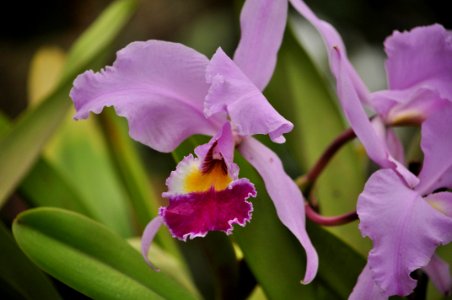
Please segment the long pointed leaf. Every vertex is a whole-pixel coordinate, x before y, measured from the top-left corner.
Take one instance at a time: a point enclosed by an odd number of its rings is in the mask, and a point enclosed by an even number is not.
[[[22,250],[29,256],[36,265],[56,278],[92,298],[101,299],[195,299],[193,295],[177,283],[161,272],[155,272],[147,266],[139,252],[134,249],[124,240],[102,225],[75,213],[53,208],[39,208],[26,211],[18,216],[13,225],[14,236]]]
[[[16,243],[2,223],[0,221],[0,243],[1,247],[0,256],[0,288],[3,297],[10,299],[49,299],[47,300],[61,299],[51,282],[22,252],[19,248]]]
[[[75,122],[68,118],[45,148],[44,155],[53,165],[76,189],[82,198],[91,215],[97,220],[111,228],[122,236],[127,237],[133,236],[133,231],[131,219],[131,212],[128,198],[120,179],[108,154],[109,150],[102,137],[102,133],[94,119],[90,119],[83,122]]]

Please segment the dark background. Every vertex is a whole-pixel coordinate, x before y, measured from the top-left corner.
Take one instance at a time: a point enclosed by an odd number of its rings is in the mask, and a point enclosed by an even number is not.
[[[25,108],[27,95],[26,83],[30,62],[33,55],[41,46],[54,45],[67,50],[76,38],[111,1],[103,0],[86,0],[82,1],[70,0],[43,0],[41,1],[3,1],[0,7],[0,110],[11,117],[15,117]],[[355,37],[380,47],[383,40],[394,30],[404,30],[420,25],[425,25],[437,22],[442,24],[447,28],[452,28],[452,19],[450,15],[451,0],[343,0],[339,1],[323,0],[310,0],[306,3],[321,17],[331,22],[340,31],[348,46],[352,48]],[[133,40],[162,39],[182,42],[189,26],[196,26],[197,20],[211,16],[231,31],[216,43],[227,49],[233,48],[239,36],[236,16],[237,2],[226,0],[142,0],[137,13],[118,39],[117,50]]]

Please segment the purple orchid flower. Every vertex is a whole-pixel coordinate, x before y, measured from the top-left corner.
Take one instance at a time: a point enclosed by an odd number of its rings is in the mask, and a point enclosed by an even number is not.
[[[273,142],[281,143],[285,141],[283,134],[292,130],[293,125],[277,113],[262,94],[273,73],[287,18],[288,1],[247,0],[241,14],[242,37],[232,60],[219,48],[210,61],[204,55],[180,44],[153,40],[145,42],[134,42],[118,52],[116,60],[113,65],[98,73],[87,71],[75,80],[71,95],[77,111],[75,119],[86,119],[90,112],[100,113],[105,106],[113,106],[117,114],[126,118],[129,124],[129,133],[132,138],[158,151],[165,152],[173,151],[182,141],[195,133],[213,136],[209,143],[199,146],[195,150],[196,157],[189,155],[182,160],[167,180],[168,191],[162,196],[169,199],[169,205],[160,209],[159,215],[147,225],[142,237],[142,253],[148,263],[147,252],[156,233],[162,224],[166,225],[174,237],[182,240],[206,235],[208,231],[219,230],[231,234],[233,224],[245,225],[251,218],[252,204],[246,200],[257,195],[253,185],[246,179],[238,179],[238,166],[233,163],[234,147],[250,162],[263,178],[267,191],[272,199],[281,222],[297,237],[307,254],[307,267],[303,283],[311,283],[318,269],[318,256],[305,230],[304,198],[293,180],[285,173],[281,161],[272,151],[251,136],[257,134],[268,134]]]
[[[371,106],[375,109],[386,124],[395,124],[407,122],[420,123],[433,113],[452,101],[452,56],[452,33],[445,30],[441,25],[436,24],[430,26],[418,27],[408,32],[395,32],[387,38],[384,44],[387,55],[386,68],[388,80],[388,89],[372,93],[370,99]]]
[[[383,168],[390,168],[401,174],[411,187],[418,185],[418,179],[406,169],[403,163],[403,150],[399,141],[393,131],[384,125],[405,122],[422,122],[430,115],[452,101],[452,87],[450,83],[452,79],[452,34],[439,25],[416,28],[410,32],[401,33],[397,32],[386,40],[385,47],[388,57],[386,64],[389,89],[372,93],[371,94],[347,58],[345,47],[339,34],[330,24],[318,18],[302,0],[291,0],[294,7],[302,15],[318,30],[326,44],[331,70],[337,81],[337,93],[346,117],[371,159]],[[378,114],[371,123],[362,104],[367,105]]]
[[[436,247],[450,242],[452,237],[452,195],[448,192],[435,192],[439,188],[452,188],[452,161],[449,156],[452,146],[450,134],[452,111],[452,34],[439,25],[420,27],[405,33],[396,32],[384,42],[388,58],[386,65],[389,86],[387,90],[370,93],[347,58],[344,45],[337,31],[328,23],[319,19],[301,0],[291,0],[293,5],[321,34],[327,47],[331,71],[336,78],[338,96],[348,121],[365,148],[370,158],[385,169],[377,172],[370,178],[358,201],[358,212],[361,232],[373,240],[374,247],[350,299],[384,299],[392,295],[408,295],[417,283],[409,275],[414,270],[423,268],[438,288],[445,293],[451,292],[452,282],[448,265],[434,254]],[[407,122],[422,123],[422,146],[425,156],[423,168],[418,178],[403,165],[403,148],[393,131],[385,126]],[[368,105],[378,113],[377,117],[370,121],[362,105]]]
[[[452,291],[452,281],[448,265],[434,254],[436,247],[452,242],[452,193],[447,191],[438,191],[438,189],[452,189],[452,157],[450,153],[452,146],[451,130],[452,126],[452,103],[433,114],[422,124],[422,138],[421,145],[424,155],[424,165],[419,175],[420,183],[413,188],[409,186],[391,169],[379,170],[371,176],[359,198],[357,211],[360,219],[360,229],[364,236],[371,238],[374,246],[369,255],[367,265],[358,280],[350,299],[384,299],[392,295],[398,295],[402,296],[410,294],[416,286],[416,281],[409,275],[412,271],[422,268],[426,271],[433,283],[446,295]]]

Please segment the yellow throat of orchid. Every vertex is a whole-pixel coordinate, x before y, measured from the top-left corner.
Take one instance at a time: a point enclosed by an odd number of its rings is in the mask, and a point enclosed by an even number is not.
[[[194,165],[187,175],[184,182],[184,190],[189,193],[190,192],[203,192],[208,190],[212,187],[217,191],[226,189],[228,185],[232,182],[232,179],[223,165],[224,163],[223,161],[219,161],[211,164],[207,171],[195,166]]]

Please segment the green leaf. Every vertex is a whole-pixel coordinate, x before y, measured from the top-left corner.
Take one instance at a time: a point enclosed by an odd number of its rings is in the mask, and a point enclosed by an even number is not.
[[[316,224],[308,222],[307,228],[312,241],[315,246],[319,256],[319,266],[318,281],[343,299],[347,299],[356,283],[358,277],[362,271],[366,263],[365,258],[352,248],[334,235]]]
[[[152,187],[151,183],[141,160],[129,135],[123,119],[118,118],[112,109],[106,109],[99,117],[99,122],[107,147],[109,154],[112,159],[115,168],[128,194],[134,209],[135,217],[139,227],[140,232],[144,229],[147,224],[158,212],[158,208],[160,204]]]
[[[51,94],[37,109],[25,114],[7,133],[0,141],[0,206],[3,204],[7,197],[14,189],[29,170],[37,158],[43,146],[64,118],[64,114],[69,106],[69,102],[61,101],[66,98],[70,88],[70,84],[67,84]]]
[[[295,124],[294,130],[287,137],[289,150],[298,165],[299,169],[306,170],[313,166],[323,152],[334,139],[345,130],[344,122],[337,106],[337,102],[332,96],[327,84],[318,71],[305,51],[295,39],[291,31],[287,30],[283,45],[279,53],[279,59],[275,73],[266,93],[274,106]],[[318,180],[315,187],[315,194],[318,200],[322,214],[327,215],[337,215],[355,210],[357,198],[363,187],[365,166],[354,144],[349,144],[339,151],[329,164]],[[362,238],[357,227],[357,222],[328,229],[364,255],[369,251],[370,243]]]
[[[107,108],[99,117],[99,123],[103,133],[111,159],[123,185],[130,199],[134,214],[134,218],[138,226],[139,233],[141,233],[149,221],[158,214],[158,209],[161,205],[160,198],[153,189],[150,179],[144,167],[144,163],[140,157],[133,141],[129,136],[125,119],[117,117],[112,108]],[[163,248],[171,253],[176,257],[180,257],[179,250],[175,241],[167,231],[159,231],[156,237],[155,241],[160,244]]]
[[[33,167],[21,183],[19,187],[19,191],[32,206],[45,206],[62,208],[74,211],[90,217],[94,217],[84,199],[75,187],[51,164],[46,160],[40,157]]]
[[[78,212],[90,217],[94,217],[89,208],[89,203],[83,198],[75,187],[47,160],[41,157],[38,160],[22,181],[19,187],[19,191],[32,206],[46,206],[62,208]],[[6,117],[0,114],[0,134],[10,128],[10,122]]]
[[[255,185],[258,192],[257,198],[253,200],[254,211],[252,221],[244,228],[235,227],[233,236],[238,243],[244,254],[246,260],[262,288],[270,299],[317,299],[326,293],[329,299],[335,298],[345,299],[349,296],[358,276],[364,267],[365,261],[363,257],[342,241],[324,229],[308,222],[308,233],[319,255],[319,272],[314,282],[306,286],[299,283],[304,276],[306,264],[305,259],[305,252],[298,242],[282,224],[277,217],[275,209],[271,200],[268,196],[263,183],[259,176],[243,158],[237,156],[236,160],[240,165],[240,171],[241,177],[249,178]]]
[[[0,207],[34,163],[44,145],[64,119],[66,113],[71,104],[68,100],[68,95],[75,76],[90,66],[95,60],[106,48],[133,13],[135,6],[135,0],[118,0],[112,4],[96,21],[76,43],[70,51],[60,83],[35,109],[25,112],[20,118],[0,141]]]
[[[147,266],[140,254],[125,241],[102,225],[88,218],[69,211],[52,208],[39,208],[26,211],[18,216],[13,225],[14,236],[20,247],[31,259],[39,267],[59,280],[92,298],[103,299],[196,299],[193,295],[162,272],[155,272]]]
[[[57,299],[61,299],[51,282],[22,252],[19,248],[16,243],[2,223],[0,221],[0,243],[1,247],[0,256],[0,289],[2,292],[2,297],[9,299],[46,299],[50,300]]]
[[[116,0],[108,7],[83,34],[74,44],[67,55],[65,67],[61,82],[68,80],[72,82],[74,77],[93,63],[96,59],[112,42],[136,10],[137,0]]]
[[[199,292],[196,288],[189,274],[188,268],[185,266],[185,262],[172,255],[172,254],[165,250],[155,243],[153,243],[149,250],[148,257],[160,270],[167,274],[178,282],[199,298],[200,298]],[[138,251],[141,251],[141,239],[138,237],[134,238],[128,239],[129,244]]]
[[[260,285],[269,299],[315,299],[315,292],[314,285],[301,285],[299,280],[303,279],[306,265],[305,252],[298,242],[282,224],[277,217],[273,203],[266,193],[265,187],[260,177],[254,170],[241,156],[237,155],[235,160],[240,166],[240,177],[248,178],[255,186],[258,194],[256,198],[252,200],[254,209],[252,218],[250,223],[243,228],[236,226],[232,236],[237,242],[243,252],[245,259]]]
[[[101,130],[95,120],[91,118],[82,122],[76,122],[67,117],[66,123],[62,124],[54,137],[47,145],[43,155],[48,159],[59,173],[77,190],[90,214],[96,220],[106,225],[125,238],[133,235],[130,207],[126,193],[110,159],[108,147],[103,139]]]

